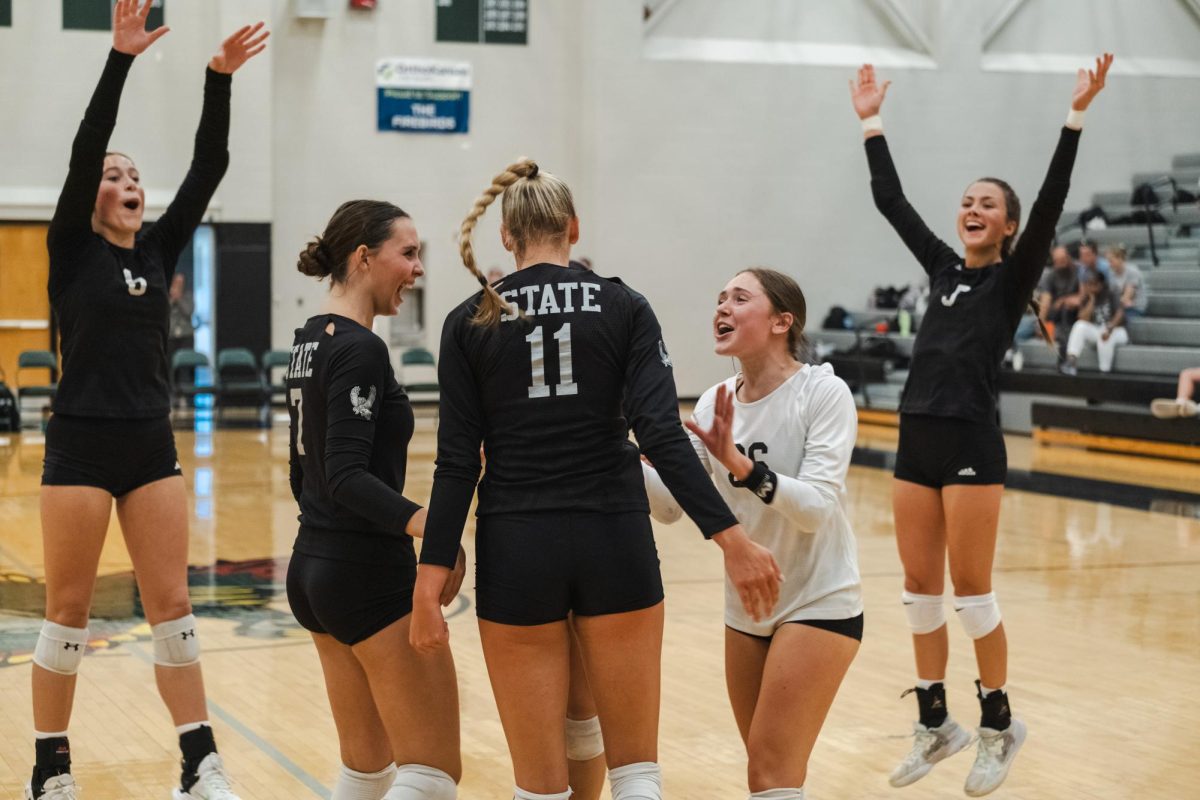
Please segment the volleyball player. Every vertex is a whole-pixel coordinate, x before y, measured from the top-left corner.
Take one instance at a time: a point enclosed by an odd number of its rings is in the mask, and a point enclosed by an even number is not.
[[[266,46],[262,23],[241,28],[226,40],[208,64],[202,113],[189,172],[169,208],[140,239],[145,204],[138,169],[127,155],[105,152],[115,123],[122,87],[135,57],[168,32],[144,30],[151,1],[118,0],[114,8],[113,47],[72,146],[69,171],[48,231],[50,301],[60,325],[63,372],[47,431],[41,502],[47,601],[46,619],[35,650],[32,686],[37,761],[25,797],[66,800],[76,797],[67,733],[78,669],[88,641],[87,623],[99,560],[114,500],[138,584],[140,598],[153,634],[156,682],[179,734],[183,759],[180,785],[174,798],[232,799],[209,722],[187,580],[187,498],[172,434],[167,373],[168,286],[180,252],[186,247],[226,169],[231,74]]]
[[[370,330],[376,315],[396,315],[404,293],[423,272],[418,234],[409,215],[388,202],[358,200],[344,203],[300,256],[298,268],[304,275],[331,279],[329,310],[311,318],[296,333],[286,380],[291,427],[290,472],[292,490],[300,507],[300,526],[287,576],[288,599],[299,623],[310,631],[320,657],[344,763],[332,796],[337,800],[411,800],[453,800],[461,773],[457,688],[453,661],[447,649],[422,656],[408,642],[416,559],[412,536],[422,536],[426,511],[403,495],[408,445],[415,427],[411,404],[394,376],[386,344]],[[460,549],[440,598],[444,605],[452,601],[463,578],[464,558]]]
[[[479,488],[476,584],[479,625],[485,659],[514,765],[517,799],[565,800],[570,794],[563,722],[568,707],[568,615],[572,615],[603,735],[613,800],[661,797],[661,777],[657,757],[663,593],[637,447],[628,440],[629,427],[693,520],[724,549],[726,566],[751,617],[766,618],[778,598],[779,571],[768,551],[750,541],[706,476],[679,421],[671,364],[655,315],[644,298],[617,281],[566,268],[580,225],[567,184],[523,159],[496,177],[463,223],[461,241],[464,263],[485,289],[451,312],[444,325],[439,362],[441,405],[437,466],[414,598],[412,641],[419,651],[435,651],[449,640],[437,601],[452,566],[480,469],[480,442],[486,450],[487,469]],[[492,288],[478,272],[470,238],[477,221],[495,197],[502,194],[502,242],[514,255],[518,271]]]
[[[736,721],[748,754],[748,780],[751,800],[804,800],[808,758],[844,675],[858,651],[863,629],[863,604],[855,541],[845,510],[845,481],[857,433],[857,411],[850,390],[828,365],[804,364],[806,307],[804,295],[793,279],[772,269],[754,268],[741,271],[721,291],[713,324],[717,354],[738,359],[742,372],[703,393],[688,424],[695,447],[719,491],[753,539],[771,550],[785,576],[779,602],[770,616],[756,620],[746,614],[732,586],[726,583],[725,640],[726,682]],[[643,467],[655,518],[668,523],[679,517],[678,507],[652,466]]]
[[[1044,182],[1019,241],[1020,202],[1006,182],[986,177],[968,186],[958,207],[957,228],[966,256],[962,257],[935,235],[906,200],[883,133],[879,111],[890,83],[877,83],[872,66],[864,65],[851,85],[853,105],[862,123],[875,203],[928,274],[933,297],[918,332],[900,408],[900,436],[896,459],[893,501],[898,546],[905,573],[903,604],[913,633],[919,712],[913,749],[889,777],[893,786],[906,786],[927,774],[935,763],[968,746],[971,736],[949,717],[944,686],[948,646],[942,595],[945,564],[948,553],[956,616],[974,643],[980,677],[976,684],[981,710],[977,756],[964,786],[968,796],[984,795],[1001,785],[1026,735],[1025,723],[1012,717],[1007,691],[1007,643],[991,577],[1001,499],[1007,468],[1005,445],[997,414],[998,369],[1044,266],[1068,190],[1085,111],[1104,84],[1113,57],[1105,53],[1092,70],[1080,70],[1068,117]]]

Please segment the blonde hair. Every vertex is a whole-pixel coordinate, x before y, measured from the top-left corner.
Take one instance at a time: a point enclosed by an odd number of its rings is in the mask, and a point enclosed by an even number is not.
[[[572,194],[565,183],[551,174],[542,172],[534,161],[524,158],[506,167],[505,171],[494,177],[491,186],[480,195],[460,228],[460,250],[464,266],[476,277],[483,289],[483,296],[472,321],[476,324],[489,327],[498,324],[507,304],[481,273],[476,262],[471,236],[477,223],[497,195],[502,195],[502,220],[514,252],[519,259],[530,244],[567,239],[571,219],[576,216]]]

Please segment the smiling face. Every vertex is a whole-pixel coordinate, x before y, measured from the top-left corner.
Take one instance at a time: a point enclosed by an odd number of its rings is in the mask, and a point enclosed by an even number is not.
[[[391,236],[375,250],[365,253],[365,286],[371,296],[375,314],[389,316],[397,314],[404,292],[413,286],[415,280],[425,274],[420,259],[420,240],[411,218],[403,217],[394,220],[391,227]]]
[[[788,333],[794,319],[793,314],[777,312],[757,277],[752,272],[743,272],[734,276],[720,293],[713,323],[715,342],[715,352],[719,355],[739,358],[756,357],[776,348],[789,351]]]
[[[960,239],[968,251],[983,252],[994,250],[999,259],[1001,247],[1006,238],[1016,233],[1018,221],[1010,219],[1003,188],[989,181],[978,181],[969,186],[963,196],[957,219],[957,228]]]
[[[93,230],[111,242],[125,246],[132,246],[133,237],[142,227],[145,204],[145,194],[140,182],[140,175],[132,160],[123,154],[111,153],[105,156],[103,171],[92,219]]]

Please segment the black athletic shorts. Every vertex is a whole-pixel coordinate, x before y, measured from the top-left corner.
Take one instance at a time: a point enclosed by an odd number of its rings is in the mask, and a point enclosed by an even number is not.
[[[48,422],[45,438],[45,450],[42,486],[89,486],[103,489],[115,497],[120,497],[138,488],[161,479],[182,474],[169,417],[135,420],[77,417],[53,414]]]
[[[962,419],[909,414],[901,414],[899,440],[894,473],[895,478],[933,488],[940,488],[947,485],[981,485],[1004,484],[1007,473],[1007,454],[1003,434],[997,423],[980,423]]]
[[[861,642],[863,637],[864,623],[864,614],[860,613],[856,617],[840,619],[811,619],[789,620],[783,624],[798,624],[816,628],[845,636]],[[747,633],[731,627],[729,629],[750,637],[764,641],[770,642],[773,637]]]
[[[574,513],[542,512],[525,514],[487,515],[478,520],[476,543],[476,598],[478,618],[497,623],[528,626],[565,620],[572,611],[577,616],[593,616],[628,612],[652,607],[664,599],[658,556],[648,515],[644,512],[609,513],[589,512]]]
[[[365,640],[410,613],[416,573],[416,563],[399,563],[389,562],[372,564],[326,558],[293,551],[287,574],[287,597],[293,613],[300,625],[311,632],[331,635],[342,644],[353,645]]]

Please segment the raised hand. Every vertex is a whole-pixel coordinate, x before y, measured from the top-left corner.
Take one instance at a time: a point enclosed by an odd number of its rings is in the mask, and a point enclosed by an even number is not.
[[[144,5],[139,8],[139,0],[117,0],[113,12],[113,48],[119,52],[135,56],[141,54],[160,38],[169,32],[169,27],[163,26],[152,32],[145,31],[146,22],[152,5],[152,0],[145,0]]]
[[[1077,75],[1077,82],[1073,93],[1072,108],[1077,111],[1084,111],[1099,92],[1105,87],[1107,73],[1113,61],[1113,54],[1105,53],[1096,59],[1095,69],[1079,69]]]
[[[881,84],[877,83],[873,65],[865,64],[858,70],[857,81],[851,80],[849,84],[854,108],[860,119],[867,119],[878,114],[885,97],[891,81],[886,81]]]
[[[223,41],[218,51],[209,62],[209,68],[220,73],[232,74],[250,59],[263,51],[270,32],[262,30],[265,24],[261,21],[253,25],[243,26]]]
[[[733,440],[732,431],[734,419],[733,393],[729,391],[725,384],[720,384],[716,394],[711,427],[706,430],[692,420],[685,421],[686,427],[696,435],[715,458],[739,479],[743,478],[753,466],[749,459],[738,450]]]

